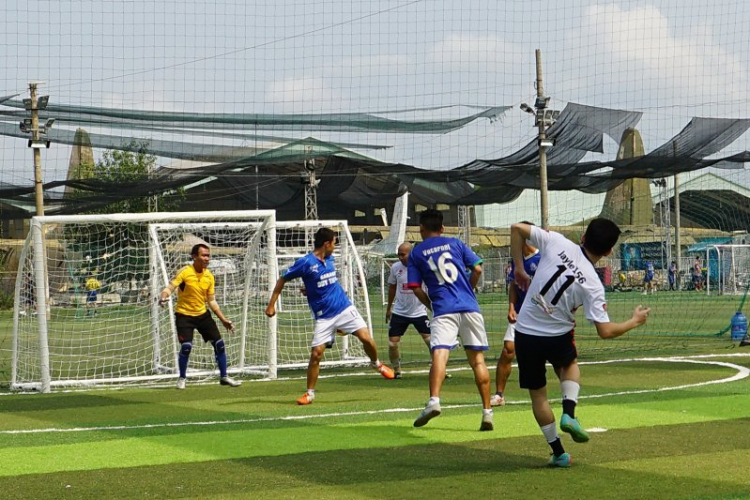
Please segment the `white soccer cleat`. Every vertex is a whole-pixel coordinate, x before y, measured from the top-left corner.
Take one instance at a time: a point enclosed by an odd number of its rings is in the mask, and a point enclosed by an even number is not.
[[[180,377],[177,382],[176,387],[179,390],[184,390],[186,387],[186,378]]]
[[[479,431],[494,431],[493,417],[493,413],[483,413],[482,420],[480,426]]]
[[[490,403],[492,407],[503,406],[505,405],[505,401],[503,395],[497,394],[497,393],[492,395],[490,399]]]
[[[431,404],[428,403],[426,407],[422,411],[418,417],[413,423],[414,427],[421,427],[425,425],[432,419],[440,415],[441,413],[441,408],[439,403],[435,403]]]
[[[239,387],[241,384],[241,382],[230,377],[226,376],[220,378],[220,385],[224,385],[232,387]]]

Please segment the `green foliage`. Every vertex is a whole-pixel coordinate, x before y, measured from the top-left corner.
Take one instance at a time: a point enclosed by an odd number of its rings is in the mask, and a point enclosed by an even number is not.
[[[148,143],[134,141],[127,145],[128,151],[116,150],[107,150],[93,168],[94,175],[97,179],[117,185],[129,183],[147,183],[156,166],[156,156],[148,152]],[[154,196],[136,197],[112,202],[104,207],[91,211],[90,213],[106,214],[113,213],[141,213],[155,211],[169,211],[174,209],[181,203],[185,191],[179,190],[177,195],[166,193]]]

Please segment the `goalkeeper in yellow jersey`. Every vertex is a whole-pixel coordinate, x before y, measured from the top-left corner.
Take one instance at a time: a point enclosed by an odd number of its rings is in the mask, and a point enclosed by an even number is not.
[[[199,331],[205,342],[211,342],[214,349],[215,357],[220,373],[220,384],[235,387],[241,384],[227,375],[227,360],[224,341],[208,308],[217,316],[227,330],[233,330],[233,323],[224,316],[215,297],[215,280],[213,275],[208,269],[210,258],[210,248],[204,244],[196,244],[191,251],[192,263],[182,269],[161,293],[159,303],[162,307],[166,305],[170,296],[175,290],[179,290],[175,313],[176,330],[181,347],[178,355],[179,377],[177,384],[177,389],[185,389],[187,368],[195,329]]]
[[[95,315],[97,314],[98,296],[98,291],[101,287],[101,283],[91,274],[85,283],[85,287],[87,292],[86,299],[86,310],[87,308],[86,316]]]

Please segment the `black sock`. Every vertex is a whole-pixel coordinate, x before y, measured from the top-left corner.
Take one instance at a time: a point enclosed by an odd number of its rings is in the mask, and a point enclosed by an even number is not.
[[[550,443],[549,444],[552,449],[553,454],[558,457],[563,454],[565,453],[565,451],[561,442],[559,436],[556,440]]]
[[[562,403],[563,407],[563,413],[567,415],[571,418],[575,418],[575,408],[577,403],[575,401],[567,399],[563,399]]]

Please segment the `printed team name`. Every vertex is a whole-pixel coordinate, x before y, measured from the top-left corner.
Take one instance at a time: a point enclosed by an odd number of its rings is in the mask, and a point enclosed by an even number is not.
[[[337,282],[338,280],[335,270],[321,275],[319,280],[317,283],[317,287],[320,288],[324,287]]]
[[[436,253],[450,250],[450,245],[448,244],[447,244],[439,246],[424,250],[422,252],[423,255],[426,256]]]
[[[578,266],[574,263],[572,259],[568,257],[565,253],[565,251],[561,251],[557,256],[560,257],[562,264],[574,273],[574,278],[581,284],[585,283],[586,279],[582,271],[579,270]]]

